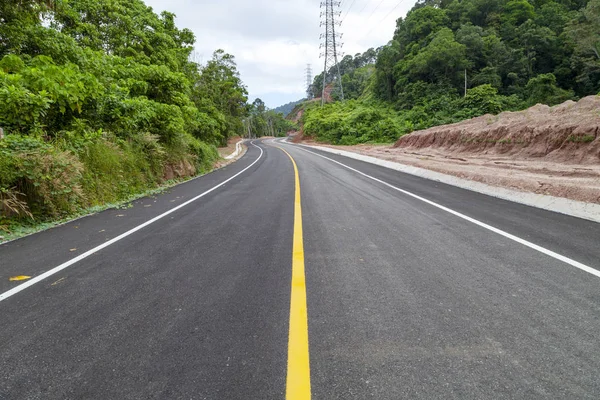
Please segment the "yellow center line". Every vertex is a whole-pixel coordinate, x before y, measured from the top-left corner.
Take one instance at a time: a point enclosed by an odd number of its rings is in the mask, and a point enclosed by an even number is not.
[[[295,197],[294,220],[291,296],[289,330],[287,374],[286,385],[286,400],[311,400],[310,369],[308,331],[308,321],[304,255],[300,185],[298,169],[293,157],[286,151],[281,148],[291,160],[294,168],[295,178]]]

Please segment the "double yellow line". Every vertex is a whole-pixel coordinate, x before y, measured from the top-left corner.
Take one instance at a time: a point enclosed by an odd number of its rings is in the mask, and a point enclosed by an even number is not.
[[[286,400],[309,400],[311,396],[309,349],[308,332],[308,322],[304,256],[301,199],[300,185],[298,169],[294,159],[288,152],[278,147],[287,154],[293,164],[295,176],[295,195],[292,270],[291,295],[289,330],[286,388]]]

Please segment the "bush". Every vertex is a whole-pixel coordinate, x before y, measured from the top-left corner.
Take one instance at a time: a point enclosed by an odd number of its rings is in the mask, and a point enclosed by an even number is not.
[[[34,215],[49,215],[54,217],[67,214],[75,211],[85,202],[81,185],[83,166],[72,153],[59,150],[35,138],[8,135],[4,140],[0,141],[0,171],[3,175],[0,179],[0,188],[4,191],[13,190],[23,194],[29,207]]]
[[[43,1],[23,6],[22,2],[2,2],[0,21],[0,126],[7,136],[0,143],[0,208],[3,215],[0,226],[11,225],[6,219],[30,210],[36,217],[57,217],[76,212],[85,207],[125,200],[155,187],[167,178],[191,176],[197,172],[210,170],[219,156],[214,146],[243,131],[242,121],[247,115],[247,92],[240,78],[233,56],[219,49],[204,66],[189,59],[195,40],[193,32],[175,27],[174,15],[166,12],[158,16],[140,0],[61,1],[59,7]],[[103,15],[99,20],[90,15]]]
[[[401,124],[398,120],[398,114],[389,107],[384,107],[379,104],[375,105],[370,105],[357,101],[352,100],[344,103],[338,103],[328,104],[323,107],[308,108],[303,117],[305,134],[315,136],[318,140],[337,144],[350,145],[359,143],[372,142],[382,143],[394,141],[402,134]]]
[[[502,102],[496,88],[489,84],[484,84],[468,90],[466,95],[462,103],[463,107],[471,110],[474,115],[491,114],[496,114],[502,111]]]
[[[434,126],[452,123],[489,113],[496,114],[504,110],[518,110],[524,105],[517,95],[507,96],[499,95],[496,88],[489,84],[480,85],[469,90],[465,98],[459,97],[453,89],[437,91],[435,86],[424,83],[408,85],[401,101],[396,103],[397,111],[391,108],[389,104],[356,100],[328,104],[323,107],[306,107],[303,118],[305,134],[314,136],[317,140],[334,144],[349,145],[361,143],[388,143],[396,141],[402,135]],[[412,107],[407,106],[412,102]]]
[[[188,135],[180,135],[178,142],[171,145],[163,145],[158,136],[146,133],[127,139],[122,139],[108,133],[75,130],[61,132],[51,144],[39,138],[8,134],[5,139],[0,141],[0,205],[4,218],[27,215],[30,209],[36,218],[59,217],[73,213],[83,208],[122,201],[155,187],[163,181],[167,166],[190,166],[180,170],[179,176],[190,175],[198,171],[205,172],[211,170],[219,156],[216,148]]]
[[[565,90],[558,87],[555,75],[551,73],[546,74],[541,74],[529,80],[525,88],[525,92],[528,98],[529,105],[534,105],[538,103],[553,105],[561,103],[574,97],[574,93],[571,91]]]
[[[83,175],[83,184],[88,200],[88,205],[96,205],[119,201],[127,198],[150,187],[159,180],[152,176],[150,166],[140,149],[122,140],[120,147],[117,140],[96,139],[87,143],[79,152],[79,156],[85,167],[85,171]]]
[[[194,138],[189,138],[189,151],[195,155],[195,164],[197,168],[200,172],[206,172],[211,170],[213,165],[219,158],[219,154],[217,149],[214,145],[210,145],[206,143]]]
[[[51,105],[51,100],[47,92],[42,91],[35,93],[26,88],[21,77],[17,75],[9,75],[0,70],[0,124],[8,133],[35,133],[39,134],[42,130],[42,121]]]

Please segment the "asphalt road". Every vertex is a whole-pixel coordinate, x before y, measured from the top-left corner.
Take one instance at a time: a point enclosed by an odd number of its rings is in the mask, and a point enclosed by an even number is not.
[[[245,156],[230,166],[179,186],[160,196],[138,200],[129,208],[108,211],[0,246],[0,399],[284,399],[294,358],[288,360],[292,334],[290,300],[293,289],[305,292],[308,309],[308,340],[311,394],[313,399],[600,399],[600,278],[576,265],[600,269],[600,224],[504,201],[354,160],[267,140],[250,146]],[[296,162],[300,178],[302,219],[295,220],[295,174],[289,156],[276,147],[284,148]],[[56,273],[22,290],[8,278],[17,275],[38,277],[54,268]],[[301,260],[305,268],[300,285],[292,284],[292,265]],[[299,222],[303,233],[303,253],[295,250]],[[306,398],[288,391],[288,399]]]

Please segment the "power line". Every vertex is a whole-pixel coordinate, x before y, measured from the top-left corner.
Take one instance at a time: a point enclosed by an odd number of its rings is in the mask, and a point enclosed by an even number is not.
[[[363,8],[359,11],[359,14],[361,14],[369,4],[371,2],[367,2]]]
[[[404,0],[400,0],[396,6],[383,18],[368,31],[367,34],[363,35],[363,38],[367,36],[378,26],[385,20],[402,4]]]
[[[386,19],[402,4],[404,0],[400,0],[396,6],[380,21],[379,21],[377,25],[378,25]]]
[[[346,12],[344,16],[341,20],[342,23],[345,20],[349,13],[352,7],[356,1],[357,0],[353,0],[351,4],[350,3],[350,7],[346,10]]]
[[[372,17],[376,10],[380,7],[384,0],[381,0],[379,4],[376,7],[371,13],[365,22],[367,22]]]

